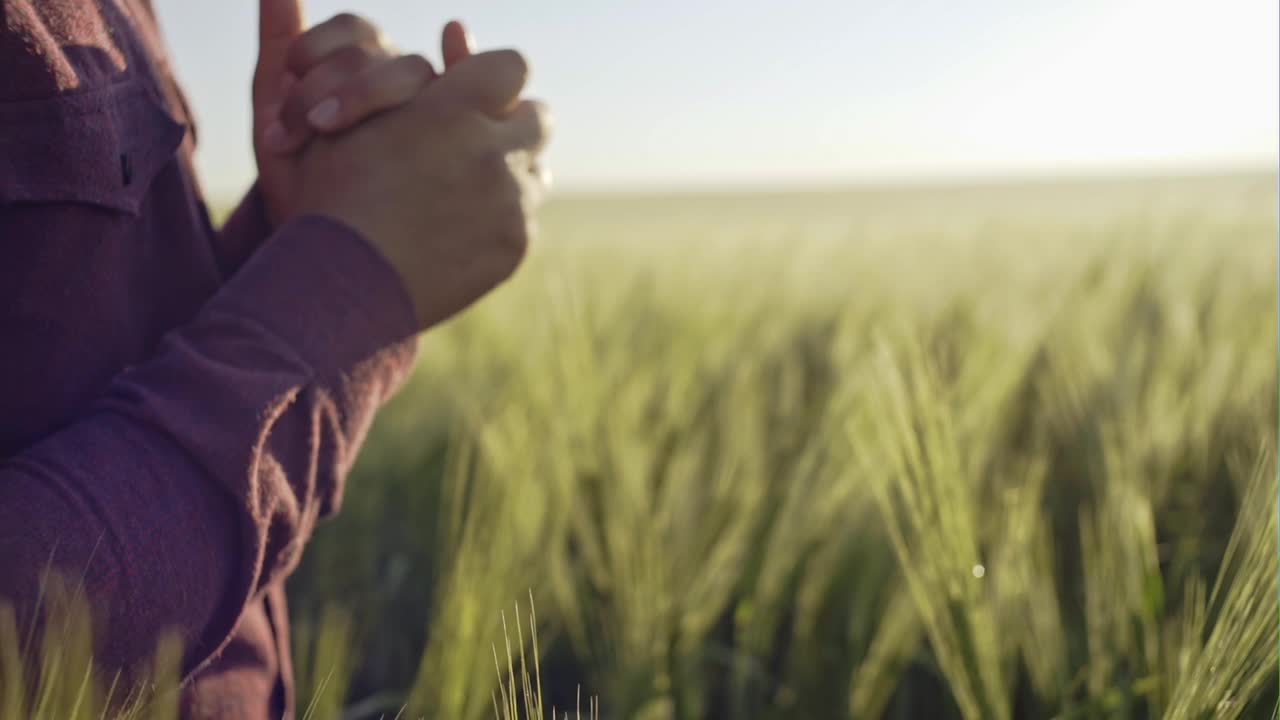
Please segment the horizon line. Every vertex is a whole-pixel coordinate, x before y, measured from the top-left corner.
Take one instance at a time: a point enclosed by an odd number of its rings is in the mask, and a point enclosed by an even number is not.
[[[602,181],[593,183],[579,182],[560,187],[552,186],[551,199],[558,197],[751,194],[758,193],[826,193],[852,190],[948,188],[1114,181],[1188,180],[1252,176],[1280,177],[1280,156],[1265,162],[1172,165],[1165,167],[1153,167],[1149,165],[1052,169],[1046,168],[973,171],[901,173],[808,179],[794,178],[771,181],[754,179],[741,181],[715,180],[684,182],[640,181]],[[223,193],[209,193],[210,205],[220,205],[239,200]]]
[[[981,171],[951,171],[900,173],[822,178],[790,178],[772,182],[753,179],[740,181],[724,180],[693,181],[684,183],[655,181],[576,183],[553,189],[555,195],[709,194],[768,192],[822,192],[863,189],[897,189],[982,186],[1110,181],[1181,180],[1253,176],[1280,176],[1280,157],[1268,161],[1215,164],[1194,164],[1159,166],[1146,165],[1050,169],[1040,168]]]

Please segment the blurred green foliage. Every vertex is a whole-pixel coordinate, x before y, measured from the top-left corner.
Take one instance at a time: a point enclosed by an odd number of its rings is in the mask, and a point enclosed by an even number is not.
[[[1275,177],[1256,177],[782,195],[568,199],[552,203],[528,266],[491,299],[423,340],[417,374],[381,417],[353,476],[341,516],[320,530],[290,587],[296,615],[313,619],[330,602],[353,610],[359,653],[349,700],[389,690],[389,705],[460,720],[490,715],[500,611],[532,590],[543,627],[542,672],[547,701],[567,706],[580,683],[601,697],[604,718],[753,718],[1270,717],[1275,703],[1277,644],[1276,470],[1277,398]]]

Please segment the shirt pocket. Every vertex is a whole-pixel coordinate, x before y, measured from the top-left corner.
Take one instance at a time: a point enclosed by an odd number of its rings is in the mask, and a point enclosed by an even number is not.
[[[149,87],[136,78],[119,83],[53,98],[0,103],[0,203],[86,203],[137,216],[155,176],[172,160],[187,130],[155,99]]]

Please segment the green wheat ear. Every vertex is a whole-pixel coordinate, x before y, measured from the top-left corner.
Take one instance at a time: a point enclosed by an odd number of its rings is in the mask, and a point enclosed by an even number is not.
[[[36,637],[31,629],[20,633],[11,606],[0,604],[0,709],[4,718],[28,718],[46,720],[177,720],[180,674],[183,650],[181,636],[175,632],[162,633],[152,660],[139,674],[139,681],[127,688],[119,675],[104,678],[92,658],[93,616],[81,583],[70,582],[61,574],[47,572],[41,589],[42,637]]]
[[[495,720],[559,720],[553,705],[547,717],[542,695],[542,681],[540,663],[541,650],[538,644],[537,618],[532,591],[530,591],[528,618],[531,645],[530,652],[526,654],[519,602],[515,603],[516,654],[512,652],[511,637],[506,620],[505,612],[501,613],[504,639],[506,664],[505,671],[500,660],[496,644],[492,645],[493,658],[498,680],[496,689],[491,695]],[[593,696],[589,699],[588,720],[599,720],[598,699]],[[581,689],[579,685],[575,720],[582,719]],[[531,676],[529,663],[533,665]],[[570,717],[567,711],[563,718]]]
[[[1172,700],[1164,717],[1168,720],[1190,720],[1209,717],[1231,720],[1241,716],[1275,669],[1277,649],[1280,644],[1280,630],[1274,600],[1280,593],[1275,542],[1277,527],[1276,461],[1274,445],[1268,444],[1257,458],[1240,513],[1207,605],[1209,633],[1203,647],[1191,646],[1185,672],[1176,678]]]

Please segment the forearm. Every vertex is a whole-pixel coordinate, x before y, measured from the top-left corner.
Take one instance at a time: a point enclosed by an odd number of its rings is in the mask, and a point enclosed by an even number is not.
[[[0,466],[0,593],[11,598],[28,621],[35,615],[37,575],[48,565],[86,580],[86,589],[106,624],[97,649],[107,670],[131,669],[151,653],[164,627],[179,628],[189,644],[186,671],[192,671],[227,639],[247,602],[294,566],[317,518],[337,505],[344,476],[376,408],[402,381],[412,357],[411,335],[417,325],[393,273],[362,240],[335,223],[314,219],[290,224],[253,255],[189,325],[168,335],[152,358],[118,376],[90,411]]]

